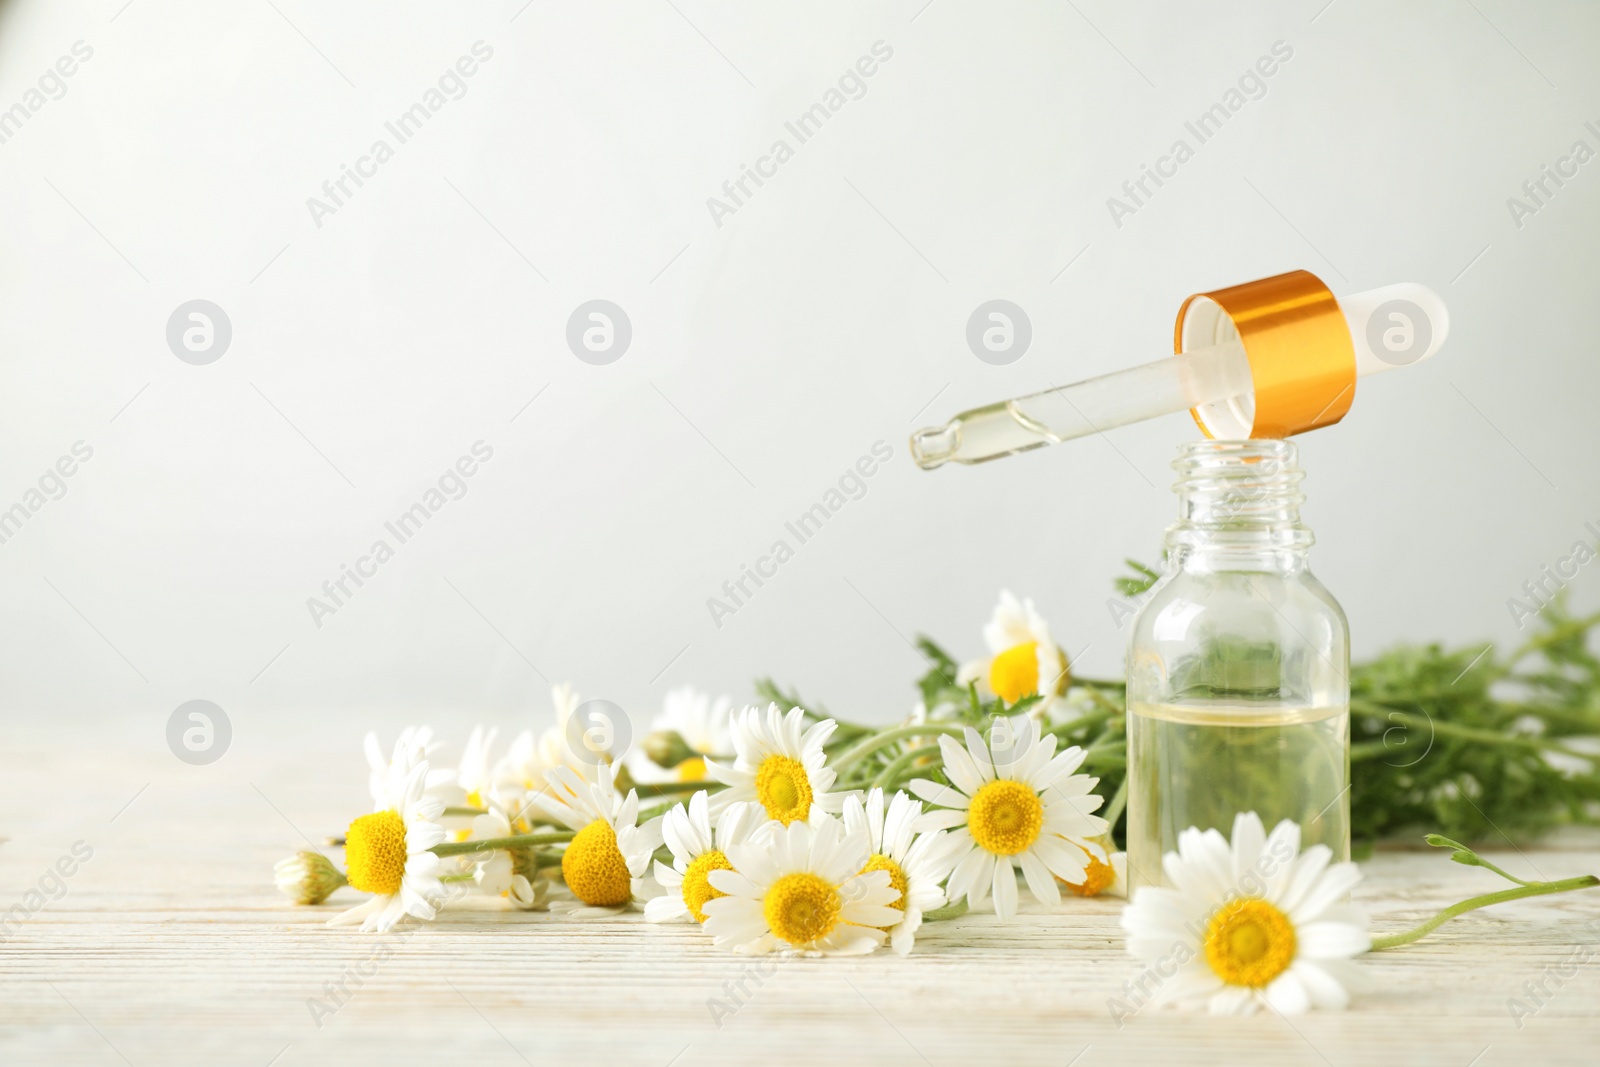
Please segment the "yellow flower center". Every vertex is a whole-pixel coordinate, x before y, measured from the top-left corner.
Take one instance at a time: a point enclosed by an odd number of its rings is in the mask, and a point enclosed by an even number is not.
[[[997,655],[991,663],[989,675],[990,686],[994,693],[1008,703],[1013,703],[1038,691],[1040,681],[1037,653],[1038,642],[1030,641],[1013,647]]]
[[[697,756],[686,759],[677,765],[676,770],[677,780],[681,782],[692,782],[703,781],[707,779],[707,772],[704,758]]]
[[[889,884],[899,895],[889,905],[904,911],[906,898],[909,887],[908,879],[900,865],[886,855],[874,853],[862,869],[861,874],[881,870],[889,872]],[[893,927],[883,927],[883,930],[887,931]]]
[[[562,855],[562,873],[567,886],[584,904],[595,907],[616,907],[627,903],[631,896],[631,879],[626,863],[618,847],[614,829],[604,819],[597,819],[576,834]]]
[[[1016,780],[998,779],[982,786],[972,798],[969,810],[968,829],[975,842],[989,853],[1005,856],[1016,855],[1028,849],[1039,836],[1043,820],[1043,806],[1037,794],[1027,785]]]
[[[714,849],[701,854],[693,860],[684,874],[681,889],[683,900],[692,916],[701,924],[707,920],[702,908],[708,901],[726,895],[709,884],[709,873],[714,870],[730,870],[734,869],[722,851]]]
[[[763,913],[769,927],[775,936],[793,946],[803,946],[829,934],[837,924],[843,903],[836,888],[815,874],[804,872],[785,875],[776,880],[766,892],[763,904]]]
[[[769,817],[787,825],[797,820],[805,820],[809,815],[813,797],[811,786],[804,765],[795,759],[780,755],[770,755],[765,758],[757,769],[755,785],[757,798],[765,809]]]
[[[1111,885],[1115,878],[1115,872],[1109,863],[1103,862],[1091,853],[1088,857],[1084,879],[1081,883],[1073,883],[1060,879],[1063,885],[1080,897],[1090,897],[1097,896]]]
[[[348,883],[358,890],[384,896],[394,895],[400,891],[407,860],[406,831],[404,822],[398,813],[392,810],[362,816],[354,821],[347,830],[345,852]]]
[[[1207,963],[1225,983],[1259,988],[1267,985],[1287,968],[1294,959],[1297,943],[1294,929],[1287,916],[1275,906],[1259,898],[1235,899],[1222,906],[1211,919],[1203,942]]]

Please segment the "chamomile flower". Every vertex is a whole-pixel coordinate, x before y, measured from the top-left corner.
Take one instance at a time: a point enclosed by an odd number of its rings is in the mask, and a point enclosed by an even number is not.
[[[446,808],[465,808],[488,809],[494,805],[489,754],[498,731],[475,725],[470,734],[457,767],[442,777],[436,773],[429,776],[432,783],[427,793],[443,801]],[[451,814],[442,816],[441,821],[456,842],[472,838],[472,815]]]
[[[1035,714],[1046,715],[1057,698],[1066,692],[1070,678],[1066,654],[1051,637],[1049,627],[1030,599],[1019,601],[1010,591],[1002,591],[997,605],[983,633],[990,657],[962,664],[956,682],[963,687],[977,681],[981,693],[1000,697],[1010,704],[1029,696],[1042,695],[1045,699],[1035,706]]]
[[[555,724],[539,732],[524,730],[513,739],[505,756],[494,764],[491,773],[490,799],[511,814],[514,826],[520,830],[528,828],[525,819],[531,797],[548,790],[548,773],[558,767],[566,766],[581,770],[583,765],[574,762],[568,747],[566,733],[568,721],[582,700],[569,684],[563,683],[552,687],[552,701],[555,712]]]
[[[491,786],[493,782],[491,752],[498,733],[498,729],[475,726],[472,730],[465,746],[457,769],[456,782],[463,791],[466,807],[489,808],[492,799]]]
[[[1103,859],[1091,852],[1083,879],[1076,881],[1062,880],[1062,884],[1071,892],[1080,897],[1108,896],[1127,898],[1126,853],[1112,850],[1111,838],[1108,834],[1094,840],[1109,854]]]
[[[430,761],[430,768],[426,788],[428,795],[437,797],[447,804],[461,801],[461,796],[455,788],[455,774],[448,768],[432,766],[433,755],[441,746],[434,739],[432,728],[425,726],[408,726],[401,731],[389,756],[385,757],[383,748],[375,732],[368,732],[364,739],[364,751],[369,767],[369,789],[375,802],[389,790],[389,777],[394,768],[401,766],[407,767],[420,760]]]
[[[885,929],[902,920],[902,913],[890,905],[900,897],[886,869],[863,870],[872,852],[866,832],[848,832],[837,817],[819,813],[812,822],[797,820],[786,826],[771,826],[768,837],[728,845],[727,856],[734,869],[711,870],[708,880],[722,894],[702,905],[707,918],[704,927],[715,943],[741,953],[758,954],[781,951],[810,955],[852,955],[869,953],[884,943]]]
[[[846,797],[842,819],[848,832],[866,834],[871,851],[862,873],[877,870],[888,871],[891,886],[901,894],[890,906],[902,914],[888,931],[891,945],[898,954],[910,953],[924,913],[945,906],[946,896],[941,884],[951,872],[962,843],[941,830],[918,835],[914,826],[922,811],[922,804],[902,792],[896,792],[886,811],[883,789],[874,787],[863,802],[857,795]]]
[[[736,757],[731,764],[707,761],[711,776],[730,787],[712,797],[713,808],[719,812],[732,802],[755,801],[768,817],[786,825],[809,818],[814,804],[824,812],[837,812],[843,797],[829,792],[837,774],[825,766],[824,744],[837,726],[830,718],[805,727],[803,709],[795,706],[785,715],[774,702],[764,712],[753,706],[746,708],[733,722],[732,741]]]
[[[510,850],[499,849],[484,853],[477,853],[462,857],[469,862],[474,883],[486,895],[503,897],[520,910],[534,910],[543,907],[548,886],[543,880],[529,879],[524,861]],[[512,836],[513,831],[508,817],[496,808],[474,818],[466,840],[490,840]]]
[[[1162,866],[1170,887],[1141,887],[1121,914],[1130,953],[1169,974],[1172,960],[1179,959],[1178,970],[1156,988],[1157,1002],[1206,1007],[1214,1014],[1250,1013],[1264,1002],[1285,1015],[1301,1013],[1311,1007],[1344,1008],[1354,970],[1349,958],[1369,950],[1371,941],[1362,913],[1339,903],[1361,879],[1355,863],[1330,864],[1332,852],[1320,843],[1301,852],[1299,827],[1285,819],[1268,836],[1254,811],[1235,817],[1231,844],[1216,830],[1187,829],[1179,835],[1179,852],[1166,854]]]
[[[770,824],[755,805],[747,802],[735,803],[724,809],[713,827],[708,796],[705,791],[697,791],[686,806],[681,804],[667,812],[662,825],[664,840],[674,859],[670,867],[659,861],[655,863],[655,879],[667,894],[648,900],[644,910],[645,918],[652,922],[664,922],[689,916],[702,924],[707,920],[702,907],[710,900],[724,895],[710,884],[708,876],[711,871],[733,869],[725,851],[731,846],[742,843]]]
[[[965,747],[947,735],[939,738],[946,773],[954,788],[925,779],[912,780],[909,787],[919,798],[947,809],[927,812],[917,821],[919,830],[946,829],[962,843],[961,856],[948,881],[947,894],[952,901],[965,897],[973,907],[980,906],[993,890],[995,912],[1005,921],[1017,914],[1018,892],[1015,866],[1020,866],[1032,894],[1041,903],[1052,907],[1061,901],[1056,879],[1082,883],[1091,856],[1105,857],[1104,848],[1092,840],[1110,830],[1105,820],[1093,814],[1104,801],[1092,792],[1099,780],[1075,773],[1086,753],[1076,745],[1057,755],[1055,735],[1041,737],[1037,721],[1023,715],[1006,721],[1010,744],[991,746],[975,729],[967,728]]]
[[[444,804],[425,792],[430,767],[426,761],[397,759],[378,784],[374,813],[357,818],[347,830],[345,847],[346,873],[350,887],[373,894],[371,899],[329,921],[335,926],[360,922],[363,930],[387,931],[407,915],[431,921],[445,893],[439,874],[442,861],[428,849],[445,841],[446,830],[437,822]]]
[[[639,802],[634,790],[624,798],[616,791],[611,766],[602,760],[580,773],[572,767],[558,767],[547,774],[552,788],[529,801],[549,817],[577,832],[562,854],[562,875],[568,888],[583,906],[576,915],[614,914],[629,907],[662,837],[661,820],[654,819],[642,826],[637,825]]]
[[[666,693],[662,714],[656,717],[643,744],[629,753],[624,761],[634,781],[644,783],[705,781],[709,778],[705,759],[733,753],[731,699],[725,695],[712,700],[709,694],[684,686]]]

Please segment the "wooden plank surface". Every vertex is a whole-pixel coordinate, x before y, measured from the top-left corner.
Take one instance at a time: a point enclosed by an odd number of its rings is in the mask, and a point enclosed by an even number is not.
[[[757,981],[747,960],[714,950],[694,926],[651,926],[636,915],[592,922],[482,909],[454,912],[388,940],[325,926],[324,919],[360,897],[346,889],[323,908],[293,908],[271,886],[271,863],[311,838],[319,841],[364,810],[365,771],[348,725],[331,740],[310,726],[276,744],[242,744],[211,767],[184,766],[151,739],[147,722],[121,746],[116,728],[63,742],[41,723],[0,756],[4,814],[0,819],[0,909],[57,896],[0,931],[0,1061],[4,1064],[252,1065],[537,1064],[1025,1064],[1450,1064],[1600,1063],[1600,947],[1600,891],[1519,902],[1459,919],[1419,945],[1362,959],[1365,987],[1348,1013],[1221,1019],[1150,1009],[1118,1027],[1107,1003],[1138,970],[1122,950],[1115,900],[1075,901],[1051,915],[1036,911],[1007,926],[984,914],[926,928],[912,957],[785,961]],[[1408,926],[1447,902],[1499,887],[1497,879],[1428,851],[1384,849],[1372,860],[1356,897],[1382,932]],[[1600,870],[1600,839],[1572,834],[1534,848],[1491,850],[1492,857],[1515,873],[1553,878]],[[1506,1002],[1576,956],[1584,961],[1519,1027]],[[78,841],[93,854],[58,884],[49,875]],[[331,1015],[310,1007],[343,978],[350,993]],[[714,1021],[712,1001],[737,1011]]]

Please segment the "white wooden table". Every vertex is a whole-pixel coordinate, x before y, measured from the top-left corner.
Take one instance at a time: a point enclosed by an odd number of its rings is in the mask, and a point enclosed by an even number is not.
[[[1221,1019],[1150,1009],[1118,1028],[1107,1005],[1137,969],[1123,953],[1114,900],[1083,901],[1006,926],[983,914],[925,928],[913,956],[785,961],[759,985],[746,977],[737,1012],[717,1025],[707,1004],[715,997],[730,1005],[750,962],[713,949],[694,926],[650,927],[638,915],[586,923],[538,914],[462,910],[389,941],[323,922],[359,896],[344,889],[322,908],[294,908],[272,888],[271,864],[309,839],[320,841],[365,809],[365,769],[358,751],[359,716],[252,745],[265,722],[235,721],[236,746],[213,766],[186,767],[164,749],[152,716],[139,714],[87,736],[61,736],[47,721],[26,726],[0,757],[0,908],[39,903],[27,895],[80,840],[94,853],[62,882],[65,891],[0,932],[0,1064],[169,1065],[566,1064],[1044,1064],[1442,1064],[1457,1067],[1542,1063],[1600,1064],[1600,948],[1519,1029],[1506,1003],[1600,932],[1600,891],[1518,902],[1456,920],[1422,943],[1361,960],[1368,984],[1349,1013]],[[1455,865],[1435,851],[1380,850],[1357,894],[1381,931],[1409,926],[1445,903],[1501,886],[1491,874]],[[1600,839],[1570,835],[1536,849],[1492,851],[1502,866],[1551,878],[1600,871]],[[330,1016],[316,1019],[308,1003],[360,968],[370,971]]]

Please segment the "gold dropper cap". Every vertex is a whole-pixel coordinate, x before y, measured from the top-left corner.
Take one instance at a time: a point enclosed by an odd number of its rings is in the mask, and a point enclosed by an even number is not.
[[[1211,438],[1282,438],[1339,422],[1352,407],[1358,366],[1349,326],[1334,294],[1312,273],[1298,270],[1188,297],[1179,309],[1175,330],[1175,353],[1236,341],[1244,348],[1254,387],[1248,394],[1197,406],[1190,410],[1202,432]]]

